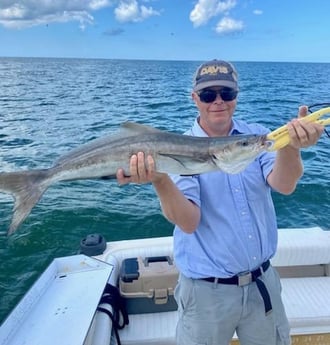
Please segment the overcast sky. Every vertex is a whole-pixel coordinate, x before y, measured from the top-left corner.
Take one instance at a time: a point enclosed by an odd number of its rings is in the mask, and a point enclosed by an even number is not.
[[[218,58],[234,61],[283,61],[330,62],[330,26],[329,21],[330,1],[324,0],[171,0],[0,0],[0,56],[110,58],[130,59],[203,60]]]

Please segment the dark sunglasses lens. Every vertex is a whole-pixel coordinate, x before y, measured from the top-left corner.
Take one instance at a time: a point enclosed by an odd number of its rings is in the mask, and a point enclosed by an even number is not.
[[[221,90],[220,93],[221,98],[225,101],[230,101],[234,100],[237,96],[237,91],[229,88],[225,88]]]
[[[213,102],[216,98],[217,96],[217,92],[214,90],[204,90],[199,93],[200,100],[205,103],[209,103]]]
[[[238,92],[236,90],[229,88],[224,88],[218,91],[209,89],[210,90],[204,90],[199,93],[200,100],[205,103],[209,103],[214,102],[216,98],[218,93],[219,93],[223,101],[230,101],[234,100],[237,96]]]

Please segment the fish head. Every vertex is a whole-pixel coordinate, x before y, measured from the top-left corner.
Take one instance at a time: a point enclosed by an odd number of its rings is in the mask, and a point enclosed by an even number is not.
[[[262,152],[270,148],[273,144],[273,140],[268,140],[266,135],[237,135],[224,138],[214,138],[215,140],[210,147],[213,162],[217,165],[220,170],[226,173],[234,174],[242,171]]]

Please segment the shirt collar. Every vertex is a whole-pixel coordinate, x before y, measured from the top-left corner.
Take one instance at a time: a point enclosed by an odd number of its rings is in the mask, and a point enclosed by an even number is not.
[[[195,120],[193,125],[191,129],[191,134],[194,136],[204,137],[208,137],[208,135],[202,128],[199,124],[199,115]],[[239,122],[234,119],[232,121],[232,127],[229,133],[229,136],[243,134],[243,130],[241,127]]]

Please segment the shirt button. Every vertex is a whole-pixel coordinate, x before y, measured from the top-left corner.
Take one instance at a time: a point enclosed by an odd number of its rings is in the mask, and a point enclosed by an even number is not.
[[[252,235],[248,235],[248,238],[251,239],[252,237]]]
[[[258,259],[254,256],[253,259],[254,260]]]

